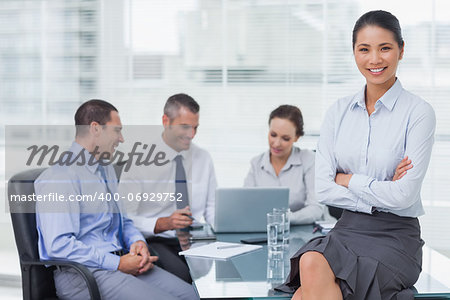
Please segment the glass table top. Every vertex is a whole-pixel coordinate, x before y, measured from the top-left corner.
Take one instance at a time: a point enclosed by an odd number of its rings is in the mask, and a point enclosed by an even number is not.
[[[312,234],[312,225],[305,226],[292,226],[291,228],[289,248],[285,250],[281,258],[270,256],[264,243],[262,249],[234,257],[227,260],[217,260],[206,258],[186,257],[187,262],[196,288],[201,298],[283,298],[290,299],[293,295],[275,291],[273,288],[283,283],[289,273],[290,267],[290,257],[307,241],[312,237],[322,235],[318,233]],[[441,298],[433,299],[450,299],[450,259],[439,253],[425,246],[423,256],[423,270],[415,287],[418,299],[432,296]],[[236,234],[217,234],[217,241],[234,242],[240,242],[240,239],[265,236],[265,233],[240,233]],[[191,246],[196,247],[212,241],[195,242],[191,245],[184,245],[184,249]]]

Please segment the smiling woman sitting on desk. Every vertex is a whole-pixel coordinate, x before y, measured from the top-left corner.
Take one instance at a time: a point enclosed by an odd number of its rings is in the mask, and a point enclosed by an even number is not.
[[[435,114],[433,108],[421,98],[405,90],[396,76],[397,68],[404,54],[404,44],[398,19],[387,11],[371,11],[360,17],[353,28],[353,53],[357,67],[366,80],[366,85],[356,94],[340,99],[331,106],[325,116],[321,131],[316,154],[316,194],[320,202],[345,209],[342,216],[331,231],[326,236],[316,237],[304,245],[291,259],[291,273],[282,290],[295,292],[293,299],[366,300],[393,299],[412,300],[414,296],[411,288],[417,280],[421,271],[423,244],[418,217],[424,213],[420,195],[421,186],[430,161],[435,129]]]
[[[245,186],[278,186],[289,187],[289,207],[291,211],[290,219],[292,224],[307,224],[323,218],[324,210],[324,206],[318,203],[314,195],[314,154],[311,150],[301,149],[292,145],[304,134],[302,113],[299,108],[289,105],[282,105],[271,112],[269,119],[269,133],[268,138],[269,146],[269,150],[255,157],[251,161],[251,167],[244,183]]]

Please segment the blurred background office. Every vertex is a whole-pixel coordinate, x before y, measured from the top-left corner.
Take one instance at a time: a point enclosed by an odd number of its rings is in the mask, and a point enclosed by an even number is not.
[[[161,124],[162,108],[168,96],[182,91],[193,96],[201,105],[201,118],[196,143],[207,149],[213,157],[219,186],[241,186],[249,167],[250,158],[267,149],[267,119],[270,112],[280,104],[292,104],[301,108],[305,122],[305,136],[297,144],[302,148],[314,149],[325,110],[338,98],[358,91],[365,84],[354,63],[351,44],[351,31],[355,21],[363,12],[374,9],[388,10],[399,18],[406,44],[405,55],[400,65],[398,75],[406,89],[422,97],[433,105],[437,116],[436,140],[430,165],[421,193],[427,215],[421,217],[423,238],[430,247],[450,256],[450,133],[450,2],[446,0],[398,1],[320,0],[21,0],[0,0],[0,180],[5,183],[5,125],[32,124],[72,124],[74,112],[81,102],[91,98],[107,99],[118,108],[124,125]],[[0,285],[7,286],[3,295],[18,295],[19,277],[18,262],[9,216],[3,209],[0,213]],[[0,184],[1,204],[5,202],[5,184]]]

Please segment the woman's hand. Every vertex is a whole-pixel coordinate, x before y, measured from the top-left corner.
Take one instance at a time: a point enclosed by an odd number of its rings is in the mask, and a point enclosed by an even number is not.
[[[408,156],[406,156],[399,164],[396,169],[393,177],[392,181],[395,181],[401,179],[407,172],[407,170],[411,169],[413,166],[411,162],[412,161],[408,159]]]
[[[337,172],[335,179],[336,184],[343,186],[347,188],[348,188],[349,182],[352,176],[352,174],[338,173]]]

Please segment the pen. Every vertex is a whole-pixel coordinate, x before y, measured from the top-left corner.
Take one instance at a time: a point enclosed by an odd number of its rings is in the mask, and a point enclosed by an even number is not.
[[[193,236],[189,238],[189,241],[199,241],[206,240],[204,241],[209,240],[216,240],[216,236],[199,236],[197,237]]]
[[[322,228],[318,225],[314,227],[312,233],[315,233],[320,229]]]
[[[217,249],[226,249],[240,247],[244,246],[242,245],[230,245],[228,246],[218,246]]]
[[[182,215],[186,216],[192,220],[195,220],[192,216],[185,214]]]

